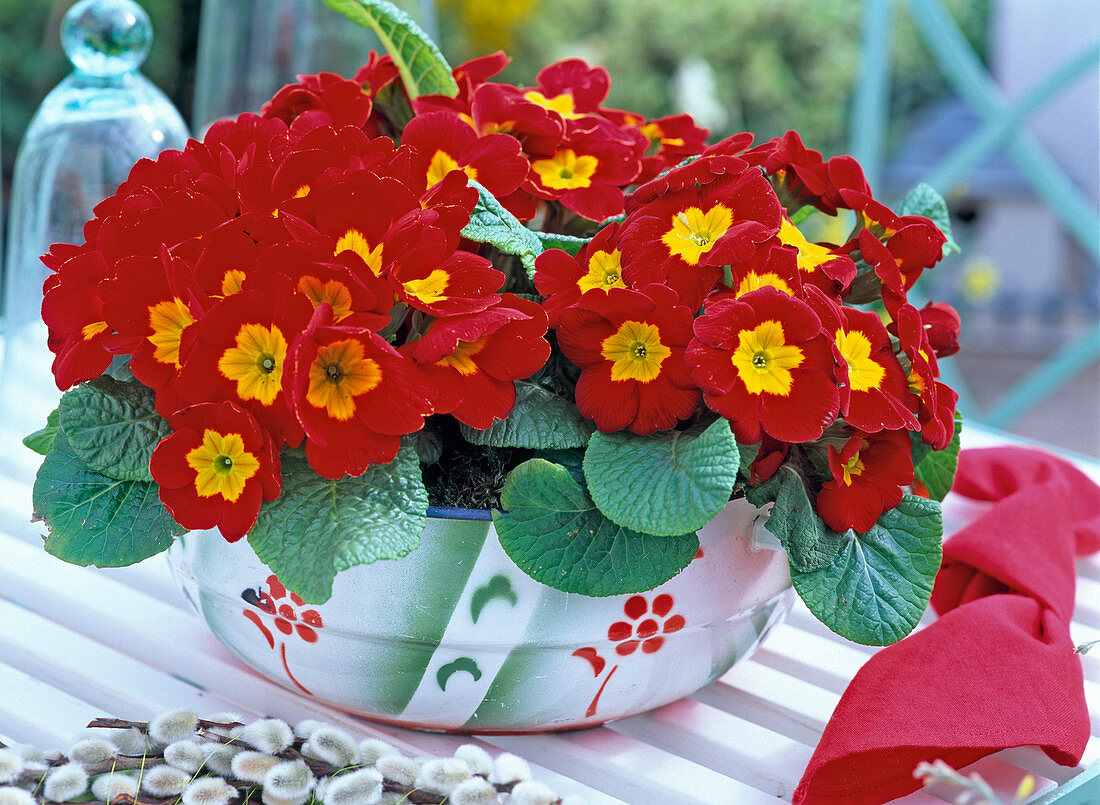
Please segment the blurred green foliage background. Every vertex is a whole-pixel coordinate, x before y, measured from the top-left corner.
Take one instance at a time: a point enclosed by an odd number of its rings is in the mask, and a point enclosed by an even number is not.
[[[830,154],[845,150],[851,92],[859,71],[859,30],[861,3],[850,0],[436,0],[440,45],[453,64],[502,47],[515,59],[502,78],[518,84],[532,84],[539,67],[565,56],[578,56],[607,67],[614,77],[609,104],[657,116],[679,111],[674,78],[686,58],[703,59],[715,78],[712,96],[724,113],[725,122],[712,133],[716,136],[747,128],[763,139],[797,127],[808,143]],[[61,17],[74,0],[0,0],[0,119],[4,172],[8,179],[19,139],[42,97],[69,69],[57,37]],[[202,0],[140,0],[152,19],[156,37],[144,72],[189,116]],[[899,10],[895,34],[893,100],[895,126],[904,127],[907,117],[944,90],[944,83],[906,15]],[[979,52],[984,54],[989,0],[949,0],[948,7]],[[418,0],[398,0],[417,19],[424,5]]]

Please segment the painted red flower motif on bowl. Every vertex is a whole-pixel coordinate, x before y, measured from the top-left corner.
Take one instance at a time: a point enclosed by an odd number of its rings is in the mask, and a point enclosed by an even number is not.
[[[642,595],[634,595],[624,603],[624,614],[630,621],[623,620],[612,623],[608,630],[608,639],[617,643],[614,650],[621,656],[628,656],[635,652],[640,646],[643,653],[650,654],[659,651],[664,642],[664,635],[674,633],[682,629],[685,624],[684,616],[677,614],[670,616],[674,602],[672,596],[665,594],[660,594],[653,599],[651,606]]]

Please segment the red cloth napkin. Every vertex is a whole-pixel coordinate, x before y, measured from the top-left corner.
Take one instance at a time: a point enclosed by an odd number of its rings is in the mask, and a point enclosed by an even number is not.
[[[1076,766],[1089,738],[1089,725],[1081,665],[1068,632],[1074,606],[1075,556],[1100,550],[1100,488],[1068,462],[1031,448],[997,448],[962,451],[954,492],[994,504],[948,541],[930,603],[942,617],[896,644],[877,652],[859,671],[843,695],[793,797],[793,805],[879,805],[921,788],[911,774],[919,762],[942,759],[957,769],[1004,748],[1035,744],[1060,765]]]

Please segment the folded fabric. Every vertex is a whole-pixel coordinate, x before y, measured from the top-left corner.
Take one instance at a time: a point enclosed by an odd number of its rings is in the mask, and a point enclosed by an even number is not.
[[[1074,603],[1075,556],[1100,550],[1100,487],[1066,461],[1035,449],[994,448],[962,451],[954,492],[994,504],[946,542],[931,602],[941,618],[871,657],[845,690],[793,797],[793,805],[879,805],[919,789],[912,770],[922,761],[942,759],[957,769],[1004,748],[1035,745],[1060,765],[1076,766],[1089,738],[1089,725],[1081,665],[1069,632]]]

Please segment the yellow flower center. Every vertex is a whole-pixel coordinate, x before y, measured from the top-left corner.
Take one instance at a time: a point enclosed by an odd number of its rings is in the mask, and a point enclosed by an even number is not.
[[[486,335],[472,342],[459,341],[454,352],[436,363],[441,366],[450,366],[464,376],[475,374],[478,370],[477,364],[472,360],[472,356],[483,350],[488,340]]]
[[[671,354],[671,350],[661,342],[659,329],[654,324],[627,320],[619,327],[618,331],[605,339],[601,346],[601,353],[604,358],[612,362],[611,377],[613,381],[635,380],[644,383],[650,382],[659,376],[663,361]]]
[[[591,179],[599,164],[598,159],[590,155],[578,155],[571,149],[566,148],[558,151],[553,158],[534,161],[531,165],[545,188],[560,190],[591,187]]]
[[[107,321],[97,321],[83,326],[81,330],[82,336],[85,341],[89,341],[96,336],[108,329]]]
[[[351,251],[357,254],[376,276],[382,272],[382,244],[380,243],[375,247],[371,247],[362,233],[353,228],[348,230],[338,240],[333,253],[337,255],[345,251]]]
[[[750,271],[740,282],[735,295],[739,297],[752,291],[765,287],[773,287],[790,296],[794,295],[793,291],[785,280],[778,275],[772,272],[761,274]]]
[[[927,386],[923,377],[912,364],[908,373],[908,378],[909,388],[911,392],[919,396],[923,396],[927,390]],[[927,361],[928,355],[922,348],[918,353]]]
[[[303,184],[297,189],[295,193],[294,198],[302,198],[308,195],[311,191],[311,187],[307,184]]]
[[[306,398],[307,402],[315,407],[324,409],[331,418],[341,421],[347,421],[353,417],[356,407],[355,398],[376,388],[381,381],[382,373],[379,364],[371,358],[367,358],[362,343],[354,338],[331,343],[319,349],[309,369],[309,382]]]
[[[575,104],[572,94],[568,92],[549,98],[539,91],[532,90],[525,93],[523,98],[558,114],[565,119],[578,119],[585,116],[575,111]]]
[[[439,183],[450,171],[459,170],[465,172],[471,181],[476,181],[478,174],[477,169],[471,166],[464,166],[460,168],[456,160],[443,150],[437,150],[431,159],[427,174],[427,183],[429,188]]]
[[[258,472],[260,462],[255,455],[245,450],[241,435],[236,433],[223,434],[206,428],[201,444],[186,455],[187,464],[196,472],[194,483],[197,494],[201,497],[220,495],[229,502],[235,502],[244,490],[246,482]]]
[[[809,242],[797,227],[788,218],[783,217],[778,235],[781,242],[785,245],[793,247],[797,250],[797,265],[800,271],[811,272],[818,266],[837,257],[830,252],[830,247]]]
[[[598,251],[589,256],[588,272],[578,280],[577,284],[582,293],[597,289],[606,291],[613,287],[626,288],[621,276],[621,256],[619,250],[615,248],[612,252]]]
[[[782,323],[769,319],[751,330],[742,331],[739,335],[739,342],[731,360],[748,392],[757,395],[764,393],[787,397],[791,392],[793,380],[790,370],[799,367],[805,358],[803,352],[799,347],[786,344]]]
[[[246,278],[245,272],[237,269],[229,269],[224,273],[221,286],[222,296],[225,297],[236,293],[242,290],[243,284]]]
[[[732,224],[733,215],[731,209],[719,203],[706,212],[698,207],[691,207],[674,215],[671,221],[671,227],[662,237],[662,241],[672,255],[680,257],[686,263],[693,266],[698,265],[702,255],[710,250],[718,239],[722,237]]]
[[[344,284],[336,280],[330,280],[323,282],[318,278],[313,276],[303,276],[298,283],[298,290],[308,297],[316,309],[323,302],[328,302],[333,309],[334,320],[339,321],[350,315],[352,307],[352,299],[350,291]]]
[[[858,476],[863,472],[865,468],[860,457],[860,452],[858,451],[841,466],[842,472],[842,477],[841,482],[846,486],[850,486],[852,482],[852,478]]]
[[[664,133],[659,124],[652,122],[640,127],[640,131],[650,142],[651,146],[672,146],[677,147],[685,145],[683,138],[671,138],[665,137]]]
[[[847,332],[842,329],[837,331],[835,340],[837,346],[848,366],[849,385],[853,391],[864,391],[878,387],[885,375],[885,368],[870,358],[871,346],[869,339],[859,331]]]
[[[236,346],[225,350],[218,362],[218,369],[224,377],[237,383],[237,396],[243,400],[257,400],[263,405],[271,405],[279,394],[288,344],[280,330],[274,326],[269,328],[259,324],[250,323],[242,325],[236,336]]]
[[[195,321],[185,303],[177,297],[169,301],[163,301],[149,307],[149,325],[153,333],[146,338],[155,346],[154,358],[162,363],[180,366],[179,351],[182,332]]]
[[[433,269],[427,277],[413,280],[403,283],[403,287],[408,295],[419,300],[425,304],[434,304],[449,298],[444,294],[450,279],[449,273],[441,269]]]

